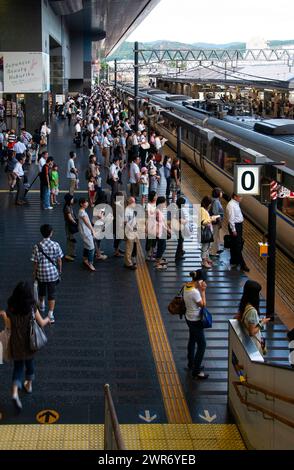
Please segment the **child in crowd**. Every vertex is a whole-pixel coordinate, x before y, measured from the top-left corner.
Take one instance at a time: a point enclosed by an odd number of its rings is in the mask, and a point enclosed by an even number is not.
[[[90,205],[92,207],[94,207],[95,203],[96,194],[95,185],[95,178],[92,176],[91,176],[88,183],[88,193]]]
[[[146,166],[141,169],[140,186],[140,192],[141,202],[142,206],[145,206],[147,202],[149,189],[149,179]]]
[[[149,188],[150,192],[152,191],[157,192],[159,177],[158,177],[156,169],[151,169],[149,173]]]
[[[57,201],[57,197],[59,193],[59,177],[58,168],[57,164],[54,164],[50,173],[49,177],[50,181],[51,201],[51,206],[55,205],[59,205],[59,202]]]

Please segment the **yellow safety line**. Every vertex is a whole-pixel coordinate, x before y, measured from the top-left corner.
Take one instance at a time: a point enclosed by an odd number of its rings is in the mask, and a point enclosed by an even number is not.
[[[169,424],[187,424],[192,423],[192,419],[189,410],[181,383],[177,372],[173,356],[158,303],[149,272],[146,265],[141,245],[138,242],[138,251],[137,258],[138,268],[136,272],[136,277],[148,332],[161,390],[166,413]]]

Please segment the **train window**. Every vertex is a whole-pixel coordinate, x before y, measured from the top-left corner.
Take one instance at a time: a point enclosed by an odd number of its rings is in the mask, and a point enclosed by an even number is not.
[[[234,173],[234,164],[240,162],[240,149],[237,147],[218,138],[214,138],[212,148],[212,153],[211,157],[213,162],[215,163],[225,171],[233,176]]]
[[[278,210],[288,217],[294,220],[294,193],[293,193],[292,192],[290,197],[280,198],[278,198],[277,203]]]

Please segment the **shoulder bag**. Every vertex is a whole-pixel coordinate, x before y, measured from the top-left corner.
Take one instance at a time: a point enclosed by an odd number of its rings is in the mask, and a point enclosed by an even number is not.
[[[200,311],[200,321],[202,322],[202,326],[204,329],[213,327],[212,326],[212,316],[208,309],[206,307],[202,307]]]
[[[11,335],[11,331],[9,328],[5,327],[5,329],[0,332],[0,364],[3,364],[3,360],[4,362],[8,362],[11,360],[10,339]]]
[[[37,246],[39,250],[45,257],[57,270],[59,278],[59,282],[60,280],[60,273],[57,265],[44,251],[40,243],[38,244],[37,245]]]
[[[38,351],[47,344],[47,337],[44,331],[40,325],[38,323],[35,316],[35,312],[33,310],[30,323],[30,337],[29,339],[30,349],[33,353]]]
[[[186,310],[185,302],[183,296],[184,285],[179,292],[173,299],[168,306],[168,310],[170,314],[175,315],[179,315],[181,319],[185,314]]]
[[[201,243],[210,243],[214,241],[213,233],[209,225],[209,224],[205,225],[201,225]]]

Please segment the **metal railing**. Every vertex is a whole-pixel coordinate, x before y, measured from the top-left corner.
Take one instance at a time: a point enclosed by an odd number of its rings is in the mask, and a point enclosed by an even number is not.
[[[104,396],[105,410],[104,433],[104,450],[126,450],[123,438],[121,432],[115,409],[110,390],[109,384],[104,384]]]
[[[243,387],[247,389],[252,392],[260,393],[264,394],[266,400],[274,401],[275,399],[294,405],[294,399],[290,397],[284,396],[267,390],[261,387],[251,384],[247,382],[232,382],[238,397],[242,404],[247,406],[248,411],[258,411],[262,413],[266,420],[265,416],[269,416],[270,418],[275,419],[292,428],[294,428],[294,422],[280,415],[275,412],[261,406],[248,400],[247,397],[243,397],[238,387]]]

